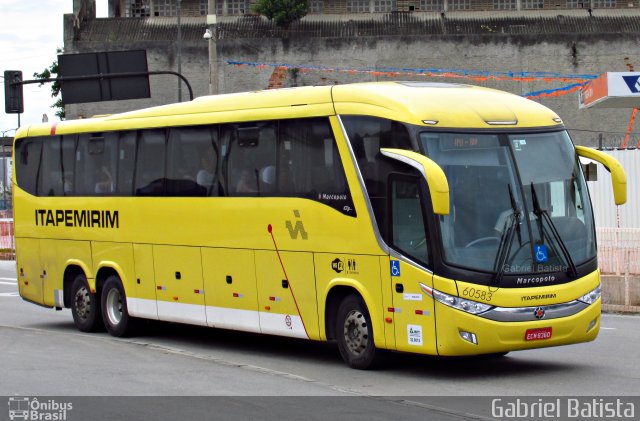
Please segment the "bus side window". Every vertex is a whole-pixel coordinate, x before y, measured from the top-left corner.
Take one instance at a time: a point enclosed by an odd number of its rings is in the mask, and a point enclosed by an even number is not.
[[[390,120],[375,117],[355,116],[344,116],[343,122],[370,200],[376,219],[379,231],[384,239],[388,241],[388,217],[387,213],[388,207],[388,196],[387,182],[389,174],[396,172],[405,172],[406,168],[393,161],[382,156],[378,150],[386,147],[410,150],[418,150],[412,145],[407,127],[401,123]]]
[[[133,182],[135,166],[137,131],[126,131],[119,133],[117,177],[117,194],[124,196],[131,196],[133,193]]]
[[[148,129],[141,131],[138,147],[136,161],[135,184],[134,183],[135,195],[140,196],[163,196],[165,192],[165,177],[166,131],[163,129]]]
[[[86,175],[83,177],[76,177],[75,184],[75,193],[78,195],[90,196],[101,195],[112,195],[115,191],[116,179],[116,166],[117,142],[118,136],[117,132],[111,132],[109,133],[102,133],[84,134],[80,135],[78,147],[76,155],[76,165],[79,172]]]
[[[225,127],[225,137],[228,141],[228,146],[224,169],[226,185],[226,190],[229,196],[267,196],[276,193],[276,135],[277,124],[273,122],[253,123],[229,125]]]
[[[168,149],[167,178],[166,195],[171,196],[204,196],[217,191],[213,185],[218,182],[216,178],[218,157],[217,148],[217,126],[197,126],[195,127],[186,127],[174,128],[170,130]]]
[[[73,189],[75,177],[75,161],[78,135],[75,134],[71,135],[63,135],[61,144],[62,150],[62,166],[61,170],[62,172],[63,184],[62,189],[65,196],[74,194],[74,189]]]
[[[37,177],[39,170],[42,147],[42,142],[41,138],[24,138],[18,140],[15,147],[16,151],[15,163],[16,167],[16,180],[19,187],[31,194],[37,195]]]
[[[60,196],[64,195],[63,186],[63,175],[61,157],[61,136],[52,136],[44,139],[42,147],[42,155],[40,169],[38,176],[38,193],[42,196]]]
[[[423,207],[420,195],[419,179],[406,177],[392,176],[390,188],[391,190],[391,219],[392,245],[404,254],[413,258],[425,264],[429,264],[428,247],[428,243],[426,235],[426,227],[424,221]]]
[[[278,187],[281,194],[297,197],[307,197],[316,199],[320,193],[343,195],[347,193],[346,178],[328,120],[324,118],[311,118],[307,119],[285,120],[280,122]]]

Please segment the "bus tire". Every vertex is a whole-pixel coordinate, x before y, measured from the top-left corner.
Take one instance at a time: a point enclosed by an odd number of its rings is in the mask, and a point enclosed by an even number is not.
[[[115,275],[110,275],[106,280],[102,288],[101,301],[102,316],[104,320],[104,324],[108,332],[115,337],[124,337],[129,336],[133,333],[134,327],[134,319],[129,316],[127,307],[126,296],[120,278]]]
[[[103,329],[104,326],[97,294],[91,292],[86,278],[84,274],[77,274],[72,284],[71,293],[72,301],[71,306],[71,310],[75,326],[82,332],[94,332]]]
[[[373,330],[369,314],[366,306],[362,299],[357,295],[350,295],[344,298],[337,310],[336,325],[336,337],[340,353],[345,362],[352,368],[357,369],[367,369],[372,368],[378,363],[380,351],[376,349],[374,342]]]

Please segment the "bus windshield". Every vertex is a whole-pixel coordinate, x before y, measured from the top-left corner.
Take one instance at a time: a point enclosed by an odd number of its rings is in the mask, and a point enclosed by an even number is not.
[[[563,272],[576,276],[574,267],[596,258],[595,237],[592,213],[584,178],[568,134],[564,130],[545,133],[504,134],[421,132],[420,140],[421,151],[440,165],[446,174],[450,187],[450,214],[438,217],[442,241],[442,255],[447,264],[472,270],[502,274],[554,273]]]

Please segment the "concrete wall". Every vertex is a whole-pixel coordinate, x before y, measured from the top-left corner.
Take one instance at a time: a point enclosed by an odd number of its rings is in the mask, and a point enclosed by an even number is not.
[[[160,18],[145,20],[132,18],[112,19],[96,19],[87,22],[79,29],[73,27],[74,15],[65,15],[64,48],[65,54],[111,51],[136,50],[142,49],[147,51],[148,71],[178,71],[178,50],[176,18]],[[182,22],[181,63],[182,73],[190,83],[195,97],[209,94],[209,81],[208,44],[202,38],[205,28],[205,19],[184,17]],[[174,75],[155,75],[150,77],[151,98],[131,100],[66,105],[66,114],[68,119],[83,118],[101,114],[111,114],[170,103],[178,101],[178,87],[179,79]],[[182,101],[189,101],[188,89],[182,84]]]
[[[477,70],[491,72],[554,72],[562,75],[579,74],[598,74],[608,71],[627,71],[628,57],[640,67],[640,36],[619,35],[613,36],[589,36],[585,35],[498,37],[476,35],[453,37],[433,37],[319,38],[223,39],[218,44],[218,80],[220,92],[233,92],[267,87],[274,67],[236,66],[227,64],[225,60],[258,63],[274,63],[305,67],[315,66],[351,69],[374,68],[419,68]],[[559,113],[578,144],[597,145],[598,132],[610,132],[605,135],[604,143],[618,145],[628,125],[631,111],[626,109],[605,110],[578,110],[577,91],[563,96],[535,99]],[[304,85],[342,83],[375,80],[423,80],[477,84],[509,91],[520,95],[532,92],[555,89],[573,83],[569,82],[540,80],[527,82],[512,80],[476,80],[469,78],[423,77],[408,73],[396,76],[350,72],[333,72],[317,70],[303,71],[289,70],[289,77],[284,85]]]
[[[437,14],[380,15],[376,18],[356,16],[309,16],[286,33],[258,17],[219,18],[214,39],[208,42],[201,39],[207,24],[204,18],[183,21],[182,71],[193,84],[196,97],[209,93],[209,45],[213,46],[214,92],[225,93],[285,86],[328,84],[376,80],[422,80],[478,84],[509,91],[520,95],[548,90],[555,97],[538,96],[535,100],[559,112],[577,144],[596,146],[601,133],[604,146],[619,146],[629,125],[630,109],[578,110],[578,92],[563,93],[557,90],[588,79],[561,79],[573,75],[598,75],[607,71],[640,70],[640,13],[628,12],[590,18],[585,15],[563,11],[563,16],[541,12],[540,16],[501,15],[476,13],[447,14],[446,19]],[[126,18],[88,20],[80,30],[66,32],[65,47],[66,53],[146,48],[150,70],[176,70],[175,18],[125,19]],[[156,76],[151,79],[152,99],[67,106],[68,118],[116,112],[177,101],[177,81],[174,77]],[[521,72],[551,72],[555,77],[519,80],[512,75]],[[361,72],[365,69],[381,70],[386,68],[410,70],[398,75],[391,75],[387,72]],[[412,69],[436,69],[429,76],[419,75]],[[630,144],[637,144],[640,130],[635,130]],[[481,71],[485,77],[473,77],[472,71]],[[328,68],[345,70],[331,72]]]

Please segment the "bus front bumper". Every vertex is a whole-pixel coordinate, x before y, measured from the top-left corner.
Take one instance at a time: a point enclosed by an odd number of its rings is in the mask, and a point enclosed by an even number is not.
[[[438,354],[444,356],[460,356],[499,353],[521,350],[564,345],[592,341],[597,337],[600,328],[601,298],[597,301],[575,314],[553,319],[542,319],[533,321],[509,322],[492,320],[458,310],[437,302],[435,303],[436,325],[438,339],[437,344]],[[532,312],[537,310],[532,307]]]

